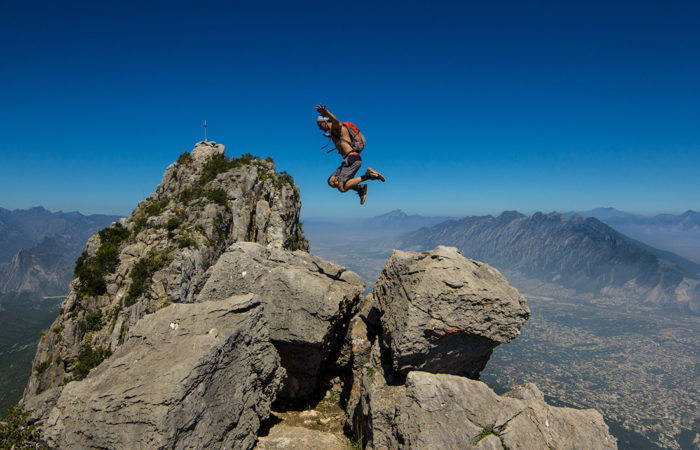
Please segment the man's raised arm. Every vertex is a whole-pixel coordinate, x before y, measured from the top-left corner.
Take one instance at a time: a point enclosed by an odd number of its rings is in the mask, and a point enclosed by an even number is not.
[[[340,121],[327,109],[326,105],[322,104],[318,104],[315,108],[321,115],[329,118],[334,125],[340,125]]]

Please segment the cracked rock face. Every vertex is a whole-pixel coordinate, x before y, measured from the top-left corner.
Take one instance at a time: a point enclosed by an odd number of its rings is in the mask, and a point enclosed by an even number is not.
[[[364,288],[360,277],[342,267],[301,251],[291,252],[267,248],[254,243],[242,242],[231,245],[208,273],[208,279],[197,300],[212,300],[223,299],[235,294],[254,293],[263,304],[270,329],[270,337],[279,353],[288,378],[279,397],[286,399],[303,399],[315,393],[331,354],[342,345],[345,328]]]
[[[269,334],[260,303],[250,295],[214,302],[173,305],[145,317],[130,331],[131,337],[111,358],[90,373],[86,379],[70,383],[62,390],[55,406],[43,420],[42,438],[53,448],[252,448],[261,421],[269,415],[270,408],[284,376],[277,353],[269,341]]]
[[[384,343],[390,351],[394,370],[404,375],[413,370],[461,375],[476,378],[487,363],[493,348],[502,343],[509,342],[519,335],[520,329],[529,317],[529,310],[523,296],[518,293],[497,270],[483,263],[464,258],[454,247],[439,246],[432,251],[419,253],[398,251],[392,253],[377,281],[371,295],[380,312]]]
[[[380,373],[363,377],[364,394],[362,404],[365,413],[364,434],[368,439],[368,448],[380,449],[399,448],[466,448],[503,450],[503,448],[537,450],[582,448],[582,442],[587,449],[617,449],[616,439],[610,435],[601,414],[592,409],[580,410],[548,406],[543,400],[541,392],[531,384],[499,397],[483,383],[463,377],[414,371],[409,373],[404,386],[386,386]]]

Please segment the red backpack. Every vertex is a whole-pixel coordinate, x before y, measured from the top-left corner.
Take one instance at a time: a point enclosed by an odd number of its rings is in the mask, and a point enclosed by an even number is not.
[[[365,146],[365,139],[355,124],[351,122],[342,122],[342,125],[347,128],[350,136],[351,141],[349,142],[354,152],[358,153],[362,152]]]

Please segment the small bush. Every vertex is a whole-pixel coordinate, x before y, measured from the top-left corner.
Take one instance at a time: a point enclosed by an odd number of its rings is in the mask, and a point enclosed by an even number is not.
[[[177,218],[174,217],[167,220],[166,227],[168,231],[172,231],[179,227],[181,223],[181,221]]]
[[[486,426],[482,428],[482,430],[481,434],[477,437],[476,441],[477,443],[484,439],[488,436],[490,435],[494,435],[498,437],[500,437],[500,433],[496,432],[493,427],[487,426]]]
[[[206,190],[205,193],[206,198],[213,202],[221,205],[225,207],[227,206],[227,197],[226,192],[222,189],[219,188],[217,189]]]
[[[290,237],[288,246],[289,250],[293,251],[298,250],[306,250],[308,246],[308,240],[304,237],[302,227],[302,222],[299,222],[298,226]]]
[[[191,153],[187,152],[184,152],[178,157],[177,164],[181,165],[188,166],[192,163],[193,159]]]
[[[119,249],[113,242],[103,242],[101,245],[96,254],[96,260],[95,262],[98,267],[109,273],[113,273],[119,263]]]
[[[178,246],[180,249],[187,248],[191,247],[198,248],[198,246],[197,242],[193,239],[187,236],[181,236],[178,240]]]
[[[94,349],[88,342],[81,351],[77,359],[73,364],[72,376],[72,380],[80,380],[86,377],[90,370],[98,365],[108,357],[111,356],[111,350],[108,348],[100,348]]]
[[[81,331],[85,332],[90,331],[99,331],[103,326],[103,315],[101,310],[93,313],[86,314],[85,318],[85,322],[81,322],[80,327]]]
[[[278,190],[283,186],[286,184],[291,186],[294,182],[293,177],[285,171],[281,171],[283,172],[280,172],[275,181],[275,185]]]
[[[24,405],[16,405],[8,408],[7,412],[8,418],[5,423],[0,423],[0,448],[5,449],[11,449],[36,448],[27,444],[34,430],[38,427],[39,423],[28,425],[27,420],[33,411],[24,411]]]
[[[205,163],[198,184],[203,185],[215,179],[218,174],[223,173],[238,167],[251,164],[254,158],[250,153],[245,153],[238,158],[230,159],[221,154],[215,154]]]
[[[134,223],[133,230],[134,236],[138,235],[145,227],[145,226],[147,222],[147,217],[139,214],[134,217],[133,222]]]
[[[201,187],[197,186],[195,187],[187,188],[181,191],[178,195],[178,201],[182,203],[187,204],[194,200],[203,197],[203,191]]]
[[[119,223],[115,223],[114,225],[103,229],[99,232],[100,239],[102,244],[109,242],[117,246],[122,242],[128,239],[130,235],[129,230],[125,228]]]
[[[94,257],[90,257],[86,251],[83,252],[76,262],[74,273],[80,280],[80,285],[78,292],[82,297],[102,295],[106,292],[106,283],[104,279],[104,273],[113,273],[119,263],[119,247],[122,242],[128,239],[130,231],[117,222],[115,225],[104,229],[99,232],[100,240],[100,245]]]
[[[169,199],[161,199],[163,200],[150,201],[148,205],[144,208],[144,213],[145,211],[147,217],[150,217],[160,215],[169,203]]]
[[[148,256],[140,259],[134,266],[131,271],[132,283],[124,300],[125,306],[130,306],[134,304],[138,298],[150,289],[153,274],[167,263],[167,255],[165,258],[162,254],[155,252],[151,252]]]
[[[103,295],[106,291],[106,282],[103,275],[103,269],[97,265],[97,258],[89,258],[86,251],[76,260],[76,266],[74,270],[75,275],[79,278],[80,284],[77,292],[83,296],[91,296]]]
[[[40,363],[35,366],[35,370],[38,375],[40,375],[49,367],[51,363],[51,359],[49,357],[49,359]]]

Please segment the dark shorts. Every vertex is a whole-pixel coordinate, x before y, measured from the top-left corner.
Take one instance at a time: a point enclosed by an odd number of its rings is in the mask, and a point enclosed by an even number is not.
[[[359,154],[350,154],[345,158],[340,166],[333,173],[329,179],[334,176],[337,176],[340,182],[343,183],[347,182],[349,179],[353,178],[361,166],[362,162],[361,158]]]

